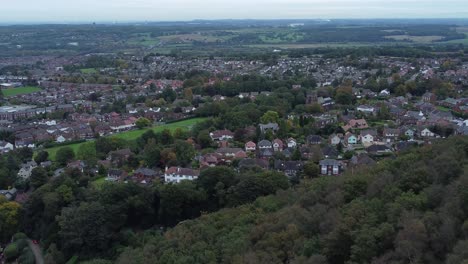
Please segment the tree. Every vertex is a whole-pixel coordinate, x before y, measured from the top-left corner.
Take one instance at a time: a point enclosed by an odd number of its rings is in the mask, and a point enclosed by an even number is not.
[[[151,121],[149,119],[142,117],[140,117],[135,123],[138,128],[141,129],[146,128],[144,127],[149,127],[151,125]]]
[[[159,142],[164,145],[169,145],[173,143],[174,141],[174,137],[172,135],[170,130],[169,129],[165,129],[160,133],[158,133],[159,139],[158,143]]]
[[[34,158],[34,161],[38,164],[43,163],[41,162],[47,161],[49,154],[47,151],[41,150],[41,152],[40,150]]]
[[[6,242],[10,239],[13,234],[17,232],[19,227],[20,211],[21,207],[19,203],[14,202],[10,202],[6,200],[3,196],[0,196],[0,242]]]
[[[25,147],[17,149],[16,148],[15,152],[20,160],[23,162],[26,162],[31,160],[33,156],[33,152],[31,148]]]
[[[303,171],[304,176],[308,178],[314,178],[318,176],[319,174],[319,166],[315,163],[311,161],[310,161],[306,163],[305,163]]]
[[[292,160],[296,160],[297,161],[302,160],[302,156],[300,151],[299,148],[296,148],[293,153],[291,157]]]
[[[192,160],[196,153],[194,147],[189,143],[185,141],[179,140],[177,140],[174,144],[174,150],[176,154],[177,158],[177,160],[181,166],[186,166],[192,162]]]
[[[161,158],[161,148],[157,145],[155,140],[154,139],[150,139],[144,149],[143,153],[144,160],[147,166],[152,167],[156,167],[159,165]]]
[[[219,167],[209,168],[201,171],[200,175],[197,181],[197,186],[205,190],[208,196],[208,200],[210,204],[209,210],[215,210],[224,206],[225,207],[227,190],[232,186],[234,186],[239,180],[234,171],[228,167],[224,167],[218,166]]]
[[[86,142],[88,143],[81,144],[77,152],[77,158],[81,160],[85,161],[88,166],[94,166],[97,162],[97,155],[96,146],[94,142]]]
[[[352,87],[350,86],[342,86],[337,89],[335,98],[337,103],[344,105],[351,105],[353,101]]]
[[[62,253],[62,252],[59,251],[55,243],[52,243],[47,250],[46,254],[44,257],[45,264],[46,263],[51,264],[55,263],[56,264],[62,264],[66,262],[65,258]]]
[[[85,256],[89,256],[95,253],[106,250],[108,248],[111,241],[112,235],[110,228],[112,226],[111,222],[116,220],[111,218],[106,208],[98,202],[86,202],[77,207],[68,207],[63,209],[61,215],[57,216],[58,224],[60,228],[59,235],[62,242],[62,247],[66,252],[74,254],[81,251]]]
[[[30,182],[31,187],[36,188],[38,188],[48,182],[48,174],[46,170],[42,167],[37,167],[33,169],[31,173]]]
[[[166,148],[162,150],[160,154],[161,158],[161,165],[162,167],[175,165],[177,161],[177,158],[176,153],[174,153],[173,149],[169,148]]]
[[[277,112],[273,111],[268,111],[261,117],[260,121],[265,124],[268,123],[277,123],[279,119],[279,114]]]
[[[212,142],[212,140],[209,134],[209,131],[207,130],[201,130],[197,137],[197,142],[202,148],[206,148],[211,146]]]
[[[188,181],[184,181],[178,184],[171,184],[162,186],[160,190],[160,195],[161,199],[160,206],[160,215],[162,223],[171,226],[183,220],[193,218],[199,216],[201,211],[201,205],[206,199],[206,194],[204,191],[197,189],[195,183]]]
[[[75,158],[75,154],[72,148],[70,147],[63,147],[59,149],[56,154],[56,160],[59,164],[63,166],[67,164],[67,163]]]

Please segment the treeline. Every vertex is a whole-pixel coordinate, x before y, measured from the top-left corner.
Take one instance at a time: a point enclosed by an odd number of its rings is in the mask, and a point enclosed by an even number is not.
[[[184,220],[198,217],[203,212],[212,212],[224,207],[232,207],[254,201],[257,197],[272,194],[281,189],[287,189],[289,185],[288,180],[282,173],[249,171],[239,174],[229,168],[219,167],[204,170],[198,180],[191,182],[187,181],[179,184],[156,185],[151,187],[132,184],[105,184],[98,188],[78,170],[68,170],[60,176],[54,178],[34,191],[23,208],[23,228],[31,238],[41,238],[41,243],[48,249],[45,258],[48,263],[63,263],[74,255],[83,260],[94,257],[115,258],[123,248],[133,245],[139,239],[141,230],[163,230]]]
[[[303,183],[296,188],[258,199],[254,203],[202,216],[198,220],[184,222],[164,234],[145,232],[115,260],[100,263],[299,263],[439,263],[458,264],[467,262],[468,234],[468,175],[464,167],[468,164],[468,140],[464,138],[452,138],[443,142],[413,150],[393,160],[387,160],[372,168],[352,171],[341,177],[322,177]]]

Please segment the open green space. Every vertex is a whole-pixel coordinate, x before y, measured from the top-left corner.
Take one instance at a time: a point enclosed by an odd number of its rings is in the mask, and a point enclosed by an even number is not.
[[[189,119],[181,121],[163,125],[157,126],[150,128],[138,130],[134,130],[120,133],[113,135],[110,137],[122,138],[120,139],[130,140],[134,140],[138,138],[147,131],[149,130],[153,130],[155,132],[160,132],[166,129],[170,130],[172,132],[179,128],[184,129],[188,129],[189,131],[193,125],[202,121],[206,119],[207,118],[192,118],[194,119]]]
[[[49,153],[49,159],[51,160],[55,160],[57,151],[61,148],[64,147],[68,147],[72,148],[75,153],[76,154],[80,145],[84,143],[82,141],[81,143],[77,143],[68,145],[65,145],[49,148],[45,150]]]
[[[445,112],[449,112],[452,111],[448,108],[441,106],[437,106],[436,108],[441,111]]]
[[[92,183],[91,183],[94,188],[98,189],[98,190],[102,188],[102,187],[107,181],[106,182],[106,177],[101,177],[99,178],[98,178],[92,181]]]
[[[39,87],[33,86],[27,86],[23,87],[11,88],[6,89],[2,89],[1,91],[5,97],[10,97],[18,95],[27,94],[28,94],[40,91],[41,90]]]
[[[152,130],[155,132],[160,132],[166,129],[170,130],[172,132],[179,128],[186,130],[190,130],[193,125],[200,122],[206,120],[206,118],[194,118],[181,121],[168,124],[160,125],[145,129],[128,131],[116,134],[109,136],[112,137],[119,138],[127,140],[135,140],[147,131]],[[81,145],[87,142],[82,142],[80,143],[72,144],[63,146],[59,146],[45,149],[49,154],[50,160],[54,161],[56,157],[56,154],[59,149],[63,147],[68,147],[72,148],[76,155],[78,150]]]
[[[93,68],[83,68],[85,69],[80,69],[81,73],[86,74],[93,74],[98,72],[97,69]]]

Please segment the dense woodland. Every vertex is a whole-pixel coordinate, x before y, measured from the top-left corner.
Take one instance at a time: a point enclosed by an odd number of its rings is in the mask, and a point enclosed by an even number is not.
[[[196,220],[183,222],[165,234],[160,234],[157,230],[148,231],[134,239],[133,244],[126,248],[117,258],[118,263],[320,263],[466,263],[468,243],[468,178],[466,167],[468,163],[468,142],[466,138],[453,138],[446,141],[410,151],[393,160],[382,161],[377,166],[349,172],[341,178],[325,177],[309,180],[288,190],[280,191],[273,195],[257,199],[254,203],[205,215]],[[108,263],[95,260],[89,263]],[[219,179],[217,185],[224,182]]]

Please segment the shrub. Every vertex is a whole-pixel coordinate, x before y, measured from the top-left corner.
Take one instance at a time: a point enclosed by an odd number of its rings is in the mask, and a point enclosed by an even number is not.
[[[19,254],[18,245],[15,243],[11,243],[6,247],[4,251],[4,255],[6,259],[11,261],[12,260],[17,258]]]

